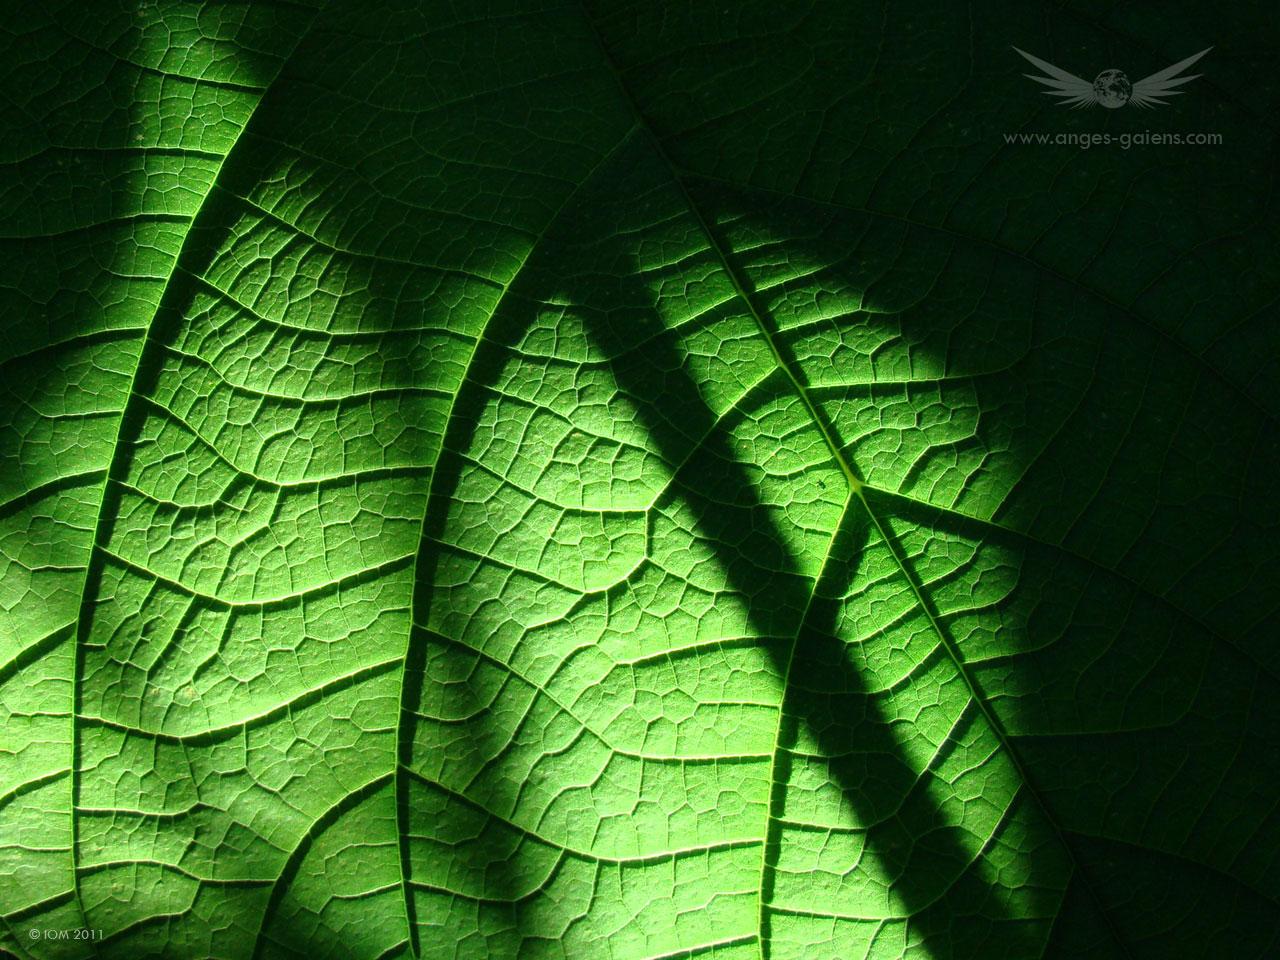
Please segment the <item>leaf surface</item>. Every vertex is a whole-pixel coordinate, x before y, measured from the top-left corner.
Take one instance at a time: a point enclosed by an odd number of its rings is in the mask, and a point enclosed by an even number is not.
[[[1272,955],[1280,929],[1275,786],[1280,778],[1276,592],[1275,209],[1265,163],[1275,137],[1250,59],[1222,60],[1166,114],[1059,112],[1022,79],[1008,44],[1088,62],[1124,53],[1141,77],[1204,47],[1201,14],[997,5],[984,11],[930,5],[521,3],[237,4],[58,5],[9,17],[11,103],[5,111],[5,468],[0,510],[0,907],[8,949],[21,957],[828,958],[1120,958]],[[1231,148],[1081,149],[1009,145],[1002,132],[1100,128],[1222,129]],[[1268,21],[1261,5],[1214,29],[1247,51]],[[46,935],[75,928],[102,932],[89,943]]]

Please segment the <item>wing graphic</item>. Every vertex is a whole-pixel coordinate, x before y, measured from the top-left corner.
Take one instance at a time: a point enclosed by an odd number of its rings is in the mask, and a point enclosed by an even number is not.
[[[1178,78],[1177,74],[1192,65],[1212,49],[1210,47],[1163,70],[1134,83],[1130,103],[1144,108],[1167,103],[1161,98],[1181,94],[1183,91],[1171,89],[1202,75],[1197,74]]]
[[[1024,75],[1051,88],[1043,93],[1047,95],[1063,98],[1063,103],[1078,109],[1096,104],[1096,97],[1092,83],[1069,73],[1021,50],[1016,47],[1012,47],[1016,52],[1049,76]]]

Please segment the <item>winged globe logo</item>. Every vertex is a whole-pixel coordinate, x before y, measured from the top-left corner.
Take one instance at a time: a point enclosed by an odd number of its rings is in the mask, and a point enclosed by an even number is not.
[[[1075,109],[1097,105],[1114,110],[1127,104],[1148,108],[1168,103],[1165,98],[1185,92],[1174,88],[1202,75],[1178,76],[1185,70],[1209,52],[1213,47],[1207,48],[1165,69],[1132,84],[1123,71],[1114,68],[1101,71],[1091,83],[1013,46],[1017,53],[1044,72],[1048,76],[1024,75],[1051,88],[1043,92],[1047,95],[1062,98],[1062,103]]]

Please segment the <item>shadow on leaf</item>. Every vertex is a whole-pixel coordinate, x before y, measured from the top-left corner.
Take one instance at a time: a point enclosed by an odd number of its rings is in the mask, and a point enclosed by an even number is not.
[[[880,632],[850,636],[851,610],[869,601],[856,579],[891,557],[857,497],[847,504],[837,532],[797,529],[784,491],[794,478],[768,474],[747,450],[754,442],[804,445],[818,438],[811,424],[800,428],[801,441],[767,437],[762,421],[795,399],[790,382],[775,368],[726,399],[691,346],[742,324],[745,304],[723,299],[672,322],[669,302],[724,269],[705,256],[705,244],[678,191],[642,142],[633,142],[580,194],[532,256],[496,318],[457,409],[436,483],[422,559],[417,609],[442,613],[434,585],[440,555],[426,545],[442,537],[463,461],[452,454],[466,447],[506,366],[520,354],[534,379],[569,357],[586,369],[607,369],[617,393],[611,398],[579,391],[582,404],[632,410],[652,452],[672,471],[650,508],[648,564],[678,548],[670,537],[689,536],[690,550],[707,550],[687,563],[691,570],[707,561],[724,576],[716,603],[742,607],[757,647],[768,651],[774,677],[787,678],[769,789],[769,826],[764,841],[759,935],[766,944],[800,940],[812,943],[823,928],[834,952],[859,941],[869,950],[935,956],[1037,955],[1052,907],[1029,915],[1006,886],[1017,882],[990,872],[1022,853],[1000,822],[981,850],[966,817],[967,800],[939,772],[944,763],[964,765],[979,718],[969,709],[923,755],[912,720],[894,705],[900,688],[869,684],[886,639]],[[548,358],[526,352],[538,311],[559,316]],[[493,900],[520,899],[515,861],[505,883],[489,872]],[[492,708],[472,714],[473,737],[491,737]],[[800,550],[820,540],[830,553],[821,569]],[[517,904],[508,916],[520,935],[537,936]],[[625,200],[603,200],[593,186],[627,187]],[[726,334],[718,340],[726,354],[748,349],[742,340]],[[415,674],[420,675],[426,645],[419,642]],[[696,643],[695,637],[672,638],[672,646]],[[920,667],[927,670],[941,659],[936,651]]]

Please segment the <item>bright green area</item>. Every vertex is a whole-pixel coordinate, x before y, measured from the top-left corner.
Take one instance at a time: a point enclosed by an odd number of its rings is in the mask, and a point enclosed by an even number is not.
[[[515,959],[523,960],[1260,959],[1280,953],[1280,624],[1277,620],[1277,387],[1274,14],[1267,4],[1235,4],[1228,19],[1192,3],[585,2],[147,3],[11,4],[5,8],[0,157],[0,944],[22,960]],[[1119,62],[1140,77],[1210,44],[1202,76],[1166,109],[1068,112],[1041,95],[1010,43],[1080,72]],[[1221,132],[1221,147],[1010,147],[1005,132]],[[76,927],[103,931],[101,942],[44,938]]]

